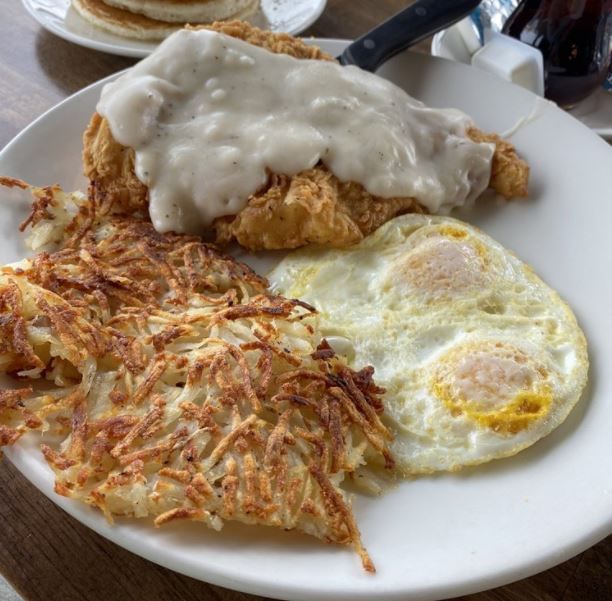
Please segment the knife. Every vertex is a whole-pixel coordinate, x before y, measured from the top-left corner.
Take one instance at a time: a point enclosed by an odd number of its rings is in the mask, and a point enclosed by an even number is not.
[[[373,72],[385,62],[400,52],[462,19],[479,6],[481,0],[419,0],[364,35],[347,47],[337,59],[342,65],[355,65],[365,70]]]

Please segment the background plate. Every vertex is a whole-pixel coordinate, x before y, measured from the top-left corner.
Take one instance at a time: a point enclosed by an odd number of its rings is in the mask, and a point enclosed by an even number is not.
[[[155,529],[142,521],[121,521],[111,528],[98,512],[53,494],[52,475],[31,438],[6,451],[7,457],[41,490],[74,517],[121,546],[169,568],[218,585],[262,595],[295,600],[428,600],[460,595],[508,583],[558,564],[612,533],[612,437],[609,432],[612,421],[612,316],[612,238],[610,234],[612,177],[610,148],[587,128],[551,104],[480,70],[420,54],[406,53],[393,58],[380,72],[432,106],[456,106],[471,114],[484,131],[517,130],[512,139],[533,169],[530,200],[503,204],[480,202],[476,210],[458,216],[478,225],[525,260],[572,305],[588,338],[592,365],[588,391],[566,422],[553,434],[517,456],[452,475],[429,476],[401,484],[381,498],[356,497],[354,507],[363,538],[379,571],[375,576],[365,574],[352,550],[322,544],[299,534],[229,524],[220,534],[193,523]],[[81,135],[96,104],[103,81],[71,97],[38,119],[0,153],[0,174],[16,176],[40,185],[58,182],[69,189],[86,184],[80,174]],[[19,204],[16,192],[0,190],[0,263],[23,257],[24,252],[16,226],[26,204]],[[336,56],[344,47],[340,41],[319,41],[322,48]]]
[[[71,0],[22,0],[24,6],[42,27],[62,38],[85,47],[123,56],[136,57],[144,57],[151,53],[158,44],[127,39],[104,31],[95,27],[82,18],[71,6]],[[255,25],[265,29],[293,34],[302,32],[316,21],[325,9],[327,0],[261,0],[260,10],[247,20]]]

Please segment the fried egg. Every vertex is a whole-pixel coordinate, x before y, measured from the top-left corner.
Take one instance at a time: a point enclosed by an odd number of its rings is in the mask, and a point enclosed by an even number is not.
[[[409,214],[388,222],[358,245],[344,250],[303,249],[287,256],[269,275],[273,288],[288,297],[300,298],[318,308],[320,330],[337,352],[355,366],[373,365],[377,382],[386,388],[385,413],[396,436],[392,449],[401,471],[407,475],[457,469],[512,455],[541,439],[562,423],[577,402],[587,382],[588,364],[586,341],[570,308],[560,297],[512,253],[473,226],[448,217]]]

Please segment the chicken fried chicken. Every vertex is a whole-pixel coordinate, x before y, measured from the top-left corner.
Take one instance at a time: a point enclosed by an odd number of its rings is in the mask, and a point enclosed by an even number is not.
[[[426,211],[416,199],[408,197],[383,198],[374,196],[358,183],[340,181],[321,162],[313,168],[293,176],[270,173],[266,184],[248,199],[247,206],[236,215],[219,218],[213,224],[217,243],[236,241],[249,250],[296,248],[308,244],[336,247],[346,247],[358,242],[391,218],[404,213]],[[134,166],[135,155],[133,149],[121,145],[114,139],[107,120],[95,112],[84,135],[84,169],[98,203],[115,205],[123,211],[144,208],[148,201],[148,189],[136,176]],[[473,127],[467,133],[473,141],[495,143],[490,182],[491,189],[507,199],[526,196],[529,167],[517,154],[513,146],[494,134],[486,134]],[[241,21],[214,23],[209,29],[233,36],[276,53],[284,53],[299,59],[334,60],[319,49],[291,36],[263,31]]]

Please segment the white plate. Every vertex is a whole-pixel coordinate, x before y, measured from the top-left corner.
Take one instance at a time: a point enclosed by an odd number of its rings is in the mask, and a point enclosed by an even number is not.
[[[612,91],[607,91],[600,87],[597,91],[571,109],[569,113],[607,141],[612,142]],[[432,41],[431,50],[433,55],[466,64],[470,64],[470,57],[461,41],[460,34],[456,26],[436,33]]]
[[[381,72],[433,106],[452,105],[471,113],[483,130],[505,132],[526,116],[535,117],[512,137],[532,167],[531,198],[503,206],[482,202],[478,210],[463,216],[515,251],[570,302],[589,339],[592,364],[589,390],[565,423],[549,437],[515,457],[453,475],[426,477],[403,483],[381,498],[356,497],[354,507],[364,540],[379,571],[375,576],[364,574],[352,550],[324,544],[298,534],[230,524],[219,534],[194,524],[156,529],[136,521],[122,521],[111,528],[97,511],[53,494],[51,472],[30,441],[5,452],[22,473],[67,512],[117,544],[174,570],[211,583],[256,594],[295,600],[438,599],[501,585],[548,568],[580,552],[612,532],[612,437],[609,430],[612,423],[612,311],[609,304],[612,293],[612,206],[608,200],[612,191],[612,150],[588,129],[553,105],[479,70],[419,54],[405,53],[384,66]],[[0,153],[0,171],[41,185],[57,181],[68,188],[85,184],[79,174],[82,133],[102,88],[102,81],[73,96],[38,119]],[[8,192],[0,193],[0,264],[23,256],[16,215]],[[322,41],[322,48],[335,55],[342,50],[342,41]]]
[[[72,8],[70,0],[21,0],[29,13],[46,29],[62,38],[79,45],[117,55],[142,58],[150,54],[158,44],[130,39],[108,33],[88,23]],[[261,0],[260,10],[247,20],[257,26],[274,31],[297,34],[305,30],[317,20],[324,11],[327,0]]]

